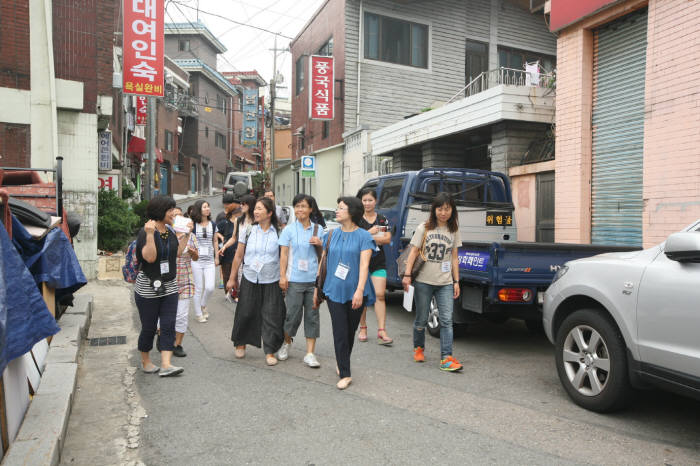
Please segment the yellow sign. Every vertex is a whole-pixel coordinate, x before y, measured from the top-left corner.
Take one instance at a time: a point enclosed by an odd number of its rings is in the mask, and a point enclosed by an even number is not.
[[[512,214],[501,212],[486,212],[486,226],[512,226]]]
[[[210,113],[208,112],[212,112],[212,108],[210,107],[204,107],[205,112]]]

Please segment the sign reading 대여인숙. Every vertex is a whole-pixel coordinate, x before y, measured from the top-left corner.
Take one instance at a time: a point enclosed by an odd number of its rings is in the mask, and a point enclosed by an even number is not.
[[[311,119],[320,120],[334,120],[334,58],[326,56],[311,56],[309,62],[310,70],[309,74],[310,78],[309,101],[309,114]]]
[[[98,156],[99,163],[98,167],[100,171],[107,171],[112,169],[111,141],[112,132],[108,131],[102,131],[98,133]]]
[[[243,94],[243,129],[243,145],[247,147],[256,147],[258,143],[258,89],[244,89]]]
[[[123,92],[127,94],[134,94],[148,96],[164,96],[164,0],[124,0],[123,7]]]
[[[314,178],[316,173],[315,160],[315,156],[306,155],[301,157],[301,169],[302,177]]]

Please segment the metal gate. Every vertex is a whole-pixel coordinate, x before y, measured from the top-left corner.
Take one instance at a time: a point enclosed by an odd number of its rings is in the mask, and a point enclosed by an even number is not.
[[[555,179],[554,172],[537,173],[536,196],[536,242],[554,242],[554,226],[555,192],[554,188]]]
[[[647,31],[647,9],[626,16],[594,31],[592,142],[593,146],[592,175],[592,244],[620,244],[642,246],[642,180],[644,121],[644,98]]]

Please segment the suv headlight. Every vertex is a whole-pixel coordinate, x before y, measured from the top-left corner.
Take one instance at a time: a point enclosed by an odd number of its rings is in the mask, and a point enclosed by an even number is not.
[[[552,284],[553,284],[562,277],[568,272],[569,268],[568,266],[564,265],[559,268],[555,274],[551,283]]]

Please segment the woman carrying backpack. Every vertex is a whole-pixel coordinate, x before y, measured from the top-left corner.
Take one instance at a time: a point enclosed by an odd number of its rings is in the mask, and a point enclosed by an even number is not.
[[[216,267],[218,263],[218,244],[215,240],[215,235],[217,231],[215,224],[211,220],[211,210],[208,202],[199,199],[194,205],[191,217],[194,223],[193,231],[198,242],[198,248],[199,260],[191,262],[195,287],[194,300],[194,306],[197,319],[200,323],[207,322],[209,314],[206,308],[207,302],[215,287],[216,277]]]
[[[138,233],[136,243],[136,254],[140,267],[134,286],[135,300],[142,326],[138,341],[138,348],[141,353],[142,370],[147,373],[158,373],[162,377],[177,375],[183,372],[183,368],[171,365],[175,336],[175,326],[178,304],[178,286],[176,278],[177,258],[186,248],[190,236],[185,234],[178,240],[174,231],[170,227],[175,210],[175,201],[168,196],[156,196],[148,203],[146,211],[149,220]],[[161,347],[161,368],[151,362],[149,353],[153,346],[159,318],[161,327],[160,343]]]

